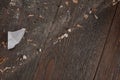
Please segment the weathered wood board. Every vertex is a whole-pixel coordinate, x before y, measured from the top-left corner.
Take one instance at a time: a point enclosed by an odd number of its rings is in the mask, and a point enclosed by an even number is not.
[[[95,0],[91,1],[87,0],[13,0],[13,3],[9,0],[7,1],[1,0],[0,3],[1,4],[0,9],[1,13],[0,18],[0,44],[1,42],[0,49],[0,76],[1,80],[119,80],[119,33],[120,23],[119,25],[120,18],[119,14],[120,12],[118,4],[114,6],[111,4],[114,3],[110,0]],[[15,48],[11,50],[7,50],[6,46],[7,38],[7,31],[14,31],[23,28],[23,27],[27,29],[26,33],[22,41]],[[27,56],[27,59],[23,60],[23,55]]]

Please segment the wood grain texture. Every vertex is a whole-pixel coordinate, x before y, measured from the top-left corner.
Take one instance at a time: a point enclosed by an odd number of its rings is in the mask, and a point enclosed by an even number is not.
[[[120,78],[120,49],[119,45],[120,45],[119,41],[120,37],[120,14],[119,16],[120,12],[120,4],[119,4],[117,9],[116,14],[113,21],[109,35],[107,40],[106,43],[103,53],[103,55],[101,59],[97,74],[95,78],[95,80],[119,80]]]
[[[16,0],[16,6],[12,6],[12,7],[6,2],[4,4],[8,6],[1,10],[3,14],[0,17],[0,26],[1,26],[0,30],[3,31],[3,29],[5,29],[5,33],[9,30],[13,30],[11,31],[17,30],[24,27],[27,29],[26,33],[22,41],[13,49],[9,51],[5,48],[1,46],[0,49],[0,57],[2,60],[4,56],[6,60],[4,63],[0,64],[0,70],[2,70],[6,69],[4,72],[0,71],[0,78],[3,80],[93,80],[98,69],[99,63],[101,59],[101,54],[102,56],[107,37],[111,28],[111,24],[113,21],[114,16],[116,12],[116,7],[118,6],[112,6],[112,1],[110,0],[92,0],[94,1],[86,0],[79,0],[78,3],[75,3],[71,0]],[[27,55],[27,60],[22,59],[23,55]],[[92,14],[89,14],[89,13],[91,9],[93,10]],[[0,40],[3,41],[5,40],[1,37],[0,36]],[[87,17],[89,18],[85,18],[85,15],[89,16]],[[96,19],[95,15],[99,17]],[[69,28],[72,31],[68,31]]]
[[[46,43],[46,47],[43,54],[42,53],[38,69],[35,77],[34,80],[47,80],[45,79],[49,77],[47,76],[46,75],[46,68],[49,63],[50,60],[54,60],[55,64],[51,66],[55,66],[54,70],[50,71],[53,73],[49,79],[50,80],[93,80],[97,67],[99,60],[103,50],[104,44],[106,40],[109,30],[110,26],[114,16],[116,8],[114,7],[110,7],[106,9],[105,9],[101,12],[96,13],[96,15],[98,15],[100,19],[96,20],[93,15],[90,15],[88,20],[84,20],[83,15],[85,12],[86,14],[86,7],[83,7],[83,10],[79,9],[81,3],[80,3],[77,5],[75,5],[71,2],[68,3],[71,4],[67,7],[63,7],[62,9],[59,9],[57,16],[52,28],[51,27],[51,32]],[[58,42],[57,44],[53,45],[54,42],[56,42],[57,38],[66,33],[68,33],[69,36],[69,37],[59,41]],[[76,25],[79,24],[84,27],[81,28],[76,28]],[[66,32],[69,28],[74,30],[70,33]],[[65,6],[65,1],[63,1],[61,5]],[[107,14],[110,13],[109,15]]]
[[[27,31],[25,35],[25,38],[21,41],[20,45],[16,46],[15,49],[9,51],[1,46],[0,51],[0,56],[8,58],[7,61],[0,65],[0,69],[3,71],[7,66],[7,68],[10,67],[10,69],[8,69],[3,72],[1,72],[0,78],[4,80],[33,80],[35,70],[38,63],[38,59],[39,59],[41,54],[39,51],[40,48],[43,48],[40,46],[44,43],[47,36],[49,32],[46,31],[48,30],[45,30],[52,26],[51,25],[54,20],[54,17],[57,11],[58,6],[60,2],[59,1],[59,0],[54,1],[52,0],[39,0],[41,1],[35,0],[29,0],[31,1],[23,0],[17,0],[16,4],[18,5],[10,7],[8,3],[8,8],[4,9],[6,10],[1,13],[3,13],[0,17],[1,21],[0,22],[2,24],[0,24],[2,28],[1,29],[2,32],[4,28],[6,33],[8,32],[6,31],[14,31],[23,28],[23,27],[27,29]],[[27,60],[24,61],[24,60],[21,61],[23,55],[25,55],[27,56]],[[16,18],[16,15],[19,14],[19,18]],[[29,17],[29,15],[34,15],[33,17]],[[29,39],[33,41],[31,42],[27,41],[30,40]],[[7,14],[7,12],[8,10],[9,14]],[[1,38],[2,42],[3,41],[2,39],[4,38]],[[30,5],[30,9],[29,7]]]

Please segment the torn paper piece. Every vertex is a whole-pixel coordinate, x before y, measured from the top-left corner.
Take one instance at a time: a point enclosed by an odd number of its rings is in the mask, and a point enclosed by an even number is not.
[[[17,31],[15,31],[11,32],[13,31],[8,31],[8,49],[12,49],[13,48],[20,42],[23,37],[25,33],[25,30],[27,29],[23,28]]]

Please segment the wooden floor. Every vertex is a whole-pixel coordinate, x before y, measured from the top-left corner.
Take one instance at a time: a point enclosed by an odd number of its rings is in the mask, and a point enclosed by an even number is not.
[[[0,0],[0,80],[120,80],[120,5],[119,3],[115,5],[111,0],[10,0]],[[26,28],[26,32],[24,37],[20,43],[12,50],[7,50],[6,46],[7,44],[7,31],[15,31],[22,28]],[[22,57],[26,55],[26,58]]]

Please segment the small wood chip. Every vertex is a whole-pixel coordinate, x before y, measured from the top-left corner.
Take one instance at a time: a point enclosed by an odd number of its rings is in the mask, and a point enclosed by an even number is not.
[[[0,64],[1,64],[5,62],[7,58],[3,57],[0,57]]]
[[[88,14],[84,14],[84,18],[87,19],[88,19],[89,15],[88,17]]]
[[[23,55],[23,60],[26,60],[27,58],[27,56],[25,55]]]
[[[29,15],[27,16],[29,17],[33,17],[35,15],[31,14]]]
[[[5,67],[4,69],[0,69],[1,74],[2,73],[6,71],[7,70],[11,69],[11,67]]]
[[[72,0],[73,2],[73,3],[77,4],[78,2],[78,0]]]
[[[117,4],[120,0],[117,1],[115,0],[112,1],[113,6]]]
[[[66,31],[71,32],[72,32],[72,29],[69,29]]]
[[[114,6],[119,2],[113,2],[113,6]]]
[[[42,49],[40,47],[39,52],[42,52]]]
[[[67,0],[65,3],[68,7],[69,3]]]
[[[97,15],[94,14],[95,19],[99,19]]]
[[[7,48],[7,45],[3,40],[2,43],[1,43],[4,48]]]
[[[63,5],[60,5],[60,8],[63,8]]]
[[[79,24],[77,24],[76,27],[81,28],[83,27]]]
[[[27,42],[32,42],[34,40],[28,39],[27,38]]]
[[[9,2],[10,6],[15,6],[16,4],[16,2],[11,0],[10,4]]]
[[[68,34],[66,33],[61,36],[57,38],[60,40],[68,37]]]
[[[92,14],[92,10],[91,11],[90,9],[89,14]]]

